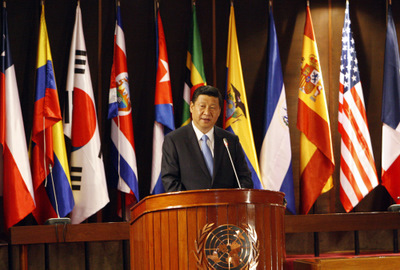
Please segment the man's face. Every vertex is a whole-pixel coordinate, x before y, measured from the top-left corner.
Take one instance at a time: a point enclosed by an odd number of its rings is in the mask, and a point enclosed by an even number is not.
[[[219,99],[216,97],[204,95],[199,95],[195,103],[191,102],[190,105],[190,111],[192,114],[192,118],[193,122],[197,128],[205,134],[215,125],[221,112],[221,109],[219,103]]]

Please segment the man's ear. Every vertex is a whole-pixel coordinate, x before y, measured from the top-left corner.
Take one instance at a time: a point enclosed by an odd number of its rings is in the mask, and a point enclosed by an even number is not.
[[[194,105],[194,104],[191,100],[190,102],[190,112],[192,113]]]

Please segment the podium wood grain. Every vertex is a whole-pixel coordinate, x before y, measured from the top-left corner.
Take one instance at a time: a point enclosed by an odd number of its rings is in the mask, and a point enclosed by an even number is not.
[[[130,237],[131,253],[131,269],[197,269],[196,249],[195,242],[202,236],[202,230],[205,225],[214,223],[215,227],[226,224],[230,224],[242,227],[248,224],[255,229],[259,242],[259,269],[283,269],[285,244],[284,231],[284,216],[285,208],[283,204],[284,193],[265,190],[237,189],[219,189],[217,190],[204,190],[167,193],[146,197],[131,209]]]

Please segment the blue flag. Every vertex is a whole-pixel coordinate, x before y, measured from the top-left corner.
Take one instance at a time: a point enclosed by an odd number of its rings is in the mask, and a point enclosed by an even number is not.
[[[291,159],[291,150],[289,126],[284,85],[275,26],[272,11],[270,10],[269,18],[268,45],[266,85],[264,138],[260,154],[260,166],[261,176],[264,188],[267,189],[284,192],[286,196],[288,210],[293,213],[296,214],[293,181],[293,175]]]
[[[392,15],[391,5],[388,5],[387,28],[385,53],[383,86],[382,109],[382,120],[383,124],[382,133],[382,184],[387,190],[396,203],[400,203],[400,183],[398,177],[400,170],[400,129],[399,125],[400,121],[400,76],[399,72],[400,68],[400,59],[395,26]]]

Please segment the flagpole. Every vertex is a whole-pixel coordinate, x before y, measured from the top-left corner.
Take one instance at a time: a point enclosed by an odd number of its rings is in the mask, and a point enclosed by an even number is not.
[[[119,131],[118,133],[117,143],[118,155],[117,167],[118,175],[118,183],[121,179],[121,171],[120,167],[121,156],[120,147],[121,135]],[[126,202],[125,192],[120,192],[121,196],[121,215],[122,221],[125,221],[126,219],[126,212],[125,214],[126,209],[125,200]],[[117,120],[117,124],[118,130],[120,130],[120,122],[119,107],[118,109]],[[120,1],[118,0],[116,0],[116,14],[118,13],[118,9],[120,6]]]
[[[43,145],[44,151],[43,149],[44,155],[43,163],[45,171],[44,187],[47,187],[47,182],[48,182],[47,178],[49,175],[51,179],[52,189],[54,197],[55,205],[55,209],[57,217],[57,219],[60,219],[59,209],[58,205],[57,196],[55,188],[55,184],[53,176],[52,167],[51,163],[50,165],[49,163],[49,173],[48,175],[46,160],[47,147],[46,146],[46,131],[45,122],[46,120],[44,115],[43,118]],[[42,0],[42,4],[44,1]],[[51,220],[53,219],[48,219]]]
[[[213,83],[216,87],[217,83],[217,75],[216,69],[217,71],[216,64],[216,5],[215,1],[217,0],[213,0],[212,3],[212,61],[213,79]]]

